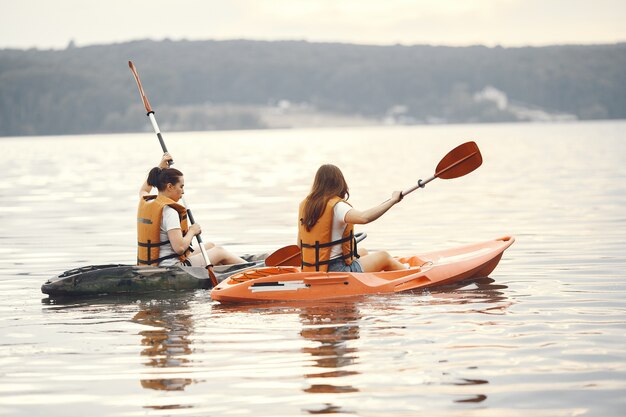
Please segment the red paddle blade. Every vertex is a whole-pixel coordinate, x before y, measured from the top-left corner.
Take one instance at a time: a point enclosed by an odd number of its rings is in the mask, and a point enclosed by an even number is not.
[[[279,249],[268,256],[265,261],[266,266],[301,266],[300,259],[300,250],[299,246],[295,245],[291,245]]]
[[[479,149],[476,143],[472,141],[471,142],[467,142],[455,148],[444,157],[437,166],[435,172],[435,177],[443,179],[451,179],[463,176],[477,169],[482,163],[482,157]]]

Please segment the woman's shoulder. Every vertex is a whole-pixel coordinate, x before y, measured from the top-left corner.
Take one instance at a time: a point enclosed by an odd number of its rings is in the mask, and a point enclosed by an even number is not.
[[[336,210],[339,206],[341,209],[348,210],[352,208],[352,205],[345,200],[343,199],[341,199],[337,201],[334,206]]]
[[[352,209],[352,206],[343,200],[338,202],[337,203],[334,207],[334,212],[335,216],[339,216],[339,218],[344,218],[346,213]]]
[[[162,212],[162,225],[164,226],[165,230],[169,230],[173,228],[180,228],[180,219],[177,211],[171,207],[165,206]]]
[[[175,209],[167,205],[163,207],[162,215],[164,219],[169,217],[178,219],[178,213]]]

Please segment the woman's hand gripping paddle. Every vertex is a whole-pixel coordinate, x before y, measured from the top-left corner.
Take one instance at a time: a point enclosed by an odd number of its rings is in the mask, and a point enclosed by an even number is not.
[[[453,149],[440,161],[435,170],[435,174],[431,177],[424,181],[420,179],[417,184],[401,192],[403,197],[419,188],[423,188],[430,182],[436,178],[447,179],[457,178],[468,174],[478,168],[482,163],[482,157],[479,149],[476,143],[472,141],[463,144]],[[270,255],[265,262],[267,266],[300,266],[300,248],[296,245],[290,245],[279,249]]]
[[[147,113],[161,146],[163,153],[168,153],[167,149],[159,128],[155,118],[155,113],[152,109],[143,89],[142,85],[135,66],[131,61],[128,62],[129,66],[134,77]],[[195,235],[204,260],[207,266],[207,269],[212,285],[217,286],[218,282],[213,270],[213,266],[206,251],[200,235]],[[191,224],[195,223],[191,210],[185,201],[183,197],[181,197],[184,206],[187,207],[187,214]],[[168,161],[169,165],[173,165],[173,160]]]

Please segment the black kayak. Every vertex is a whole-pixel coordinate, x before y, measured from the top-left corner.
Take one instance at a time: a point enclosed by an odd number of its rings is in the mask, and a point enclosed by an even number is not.
[[[184,290],[207,289],[212,287],[206,268],[202,267],[173,266],[165,267],[128,265],[120,264],[108,264],[87,266],[69,270],[47,280],[41,287],[42,292],[52,297],[60,297],[83,296],[107,294],[138,294],[159,291],[179,291]],[[251,268],[256,268],[265,266],[264,260],[267,255],[249,255],[242,257],[249,262],[240,264],[214,266],[214,272],[219,282],[236,272]]]

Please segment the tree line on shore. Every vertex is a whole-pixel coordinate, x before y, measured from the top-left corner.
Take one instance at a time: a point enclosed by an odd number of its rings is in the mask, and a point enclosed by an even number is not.
[[[293,41],[154,41],[144,40],[117,44],[67,48],[63,50],[0,50],[0,136],[134,132],[146,130],[146,122],[138,116],[143,108],[127,64],[130,59],[137,65],[148,96],[159,116],[173,130],[243,129],[268,127],[258,109],[272,107],[282,108],[291,103],[314,112],[355,116],[374,120],[405,124],[494,122],[541,119],[626,119],[626,43],[607,45],[571,45],[513,48],[474,46],[470,47],[416,46],[374,46]]]

